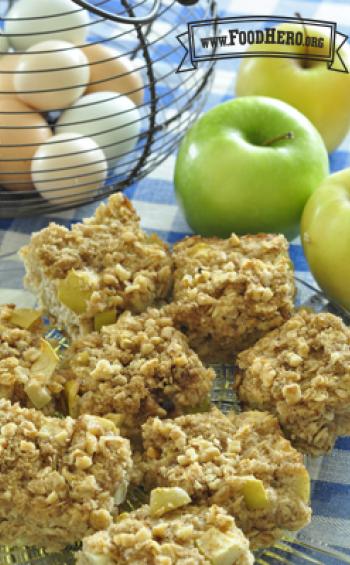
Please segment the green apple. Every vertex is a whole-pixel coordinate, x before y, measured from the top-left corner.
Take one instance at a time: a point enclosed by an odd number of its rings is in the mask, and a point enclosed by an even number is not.
[[[303,213],[301,225],[301,235],[305,253],[310,269],[316,280],[327,296],[336,303],[350,311],[350,167],[328,177],[313,194],[307,203]]]
[[[281,232],[292,238],[298,233],[301,214],[306,201],[328,174],[328,155],[321,137],[310,121],[292,107],[278,100],[264,97],[241,97],[216,106],[201,117],[187,133],[180,146],[175,167],[175,190],[188,222],[194,231],[202,235],[226,237],[233,233]]]
[[[236,94],[240,96],[261,95],[277,98],[288,103],[303,113],[312,122],[322,135],[328,151],[333,151],[340,143],[349,131],[350,125],[350,74],[329,70],[326,61],[315,61],[303,59],[260,57],[243,58],[239,68],[236,85]],[[304,53],[309,54],[317,51],[316,47],[295,46],[288,46],[289,50],[297,54]],[[341,55],[346,65],[350,64],[350,46],[346,43],[341,49]],[[311,37],[322,37],[325,41],[325,36],[314,26],[306,26],[307,34]],[[294,30],[292,25],[283,24],[276,29],[285,31]],[[265,45],[264,50],[276,49],[276,45]],[[253,45],[249,49],[262,49],[262,46]]]

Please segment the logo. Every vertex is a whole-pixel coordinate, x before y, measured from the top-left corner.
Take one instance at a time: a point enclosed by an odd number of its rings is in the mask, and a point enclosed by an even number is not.
[[[337,24],[333,22],[293,17],[259,16],[249,17],[229,17],[198,21],[188,22],[188,31],[176,37],[185,50],[183,58],[176,72],[195,70],[201,61],[233,58],[256,57],[292,58],[306,60],[323,61],[327,62],[329,70],[348,73],[349,72],[341,52],[342,47],[346,43],[348,36],[337,31]]]

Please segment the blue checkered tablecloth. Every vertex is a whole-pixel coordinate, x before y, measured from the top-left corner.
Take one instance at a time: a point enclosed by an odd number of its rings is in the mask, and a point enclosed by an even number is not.
[[[321,541],[346,550],[350,554],[350,437],[339,439],[332,454],[326,457],[310,460],[308,464],[313,481],[312,498],[314,516],[310,525],[299,535],[308,542]],[[130,187],[126,192],[133,202],[142,220],[142,225],[146,230],[155,231],[170,244],[191,232],[176,202],[172,181],[175,158],[175,153],[146,178]],[[11,301],[23,305],[33,305],[34,297],[22,289],[23,268],[16,255],[16,251],[27,242],[31,232],[39,230],[52,220],[67,225],[84,217],[91,215],[96,206],[96,204],[71,211],[27,219],[0,220],[0,303]],[[218,0],[220,16],[261,15],[292,16],[298,11],[304,17],[336,21],[340,32],[350,34],[350,0]],[[216,76],[208,98],[208,108],[232,97],[238,61],[228,60],[217,65]],[[298,239],[292,242],[290,252],[295,265],[297,275],[308,281],[313,282]],[[350,135],[330,157],[331,170],[334,172],[350,165]]]

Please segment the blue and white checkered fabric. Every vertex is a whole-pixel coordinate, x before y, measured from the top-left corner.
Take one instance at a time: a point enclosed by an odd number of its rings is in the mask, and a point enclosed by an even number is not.
[[[316,459],[309,462],[309,467],[313,481],[313,518],[310,526],[303,531],[301,538],[306,541],[324,542],[350,551],[350,437],[338,440],[336,448],[330,456]],[[146,230],[155,231],[171,244],[191,232],[176,202],[172,181],[175,155],[172,155],[148,177],[130,187],[125,193],[131,198],[142,220],[142,225]],[[12,301],[22,305],[32,305],[35,299],[22,289],[22,281],[23,269],[15,253],[21,246],[27,242],[31,232],[39,230],[53,220],[67,225],[91,214],[95,208],[96,204],[46,217],[26,219],[0,220],[0,273],[0,303]],[[350,35],[350,0],[243,0],[218,0],[220,16],[264,15],[293,16],[297,11],[304,17],[329,20],[337,22],[339,31]],[[239,61],[228,60],[217,65],[216,77],[209,96],[207,107],[211,107],[233,96],[235,77]],[[332,173],[350,165],[350,135],[330,157]],[[291,245],[291,254],[298,275],[307,280],[312,281],[299,241],[295,240]],[[175,69],[179,61],[174,61]]]

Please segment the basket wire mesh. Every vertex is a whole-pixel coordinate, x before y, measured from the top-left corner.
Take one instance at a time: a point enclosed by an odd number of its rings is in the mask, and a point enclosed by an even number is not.
[[[101,115],[93,116],[100,102],[81,102],[84,115],[82,121],[75,120],[60,125],[59,129],[70,133],[83,122],[95,135],[91,135],[105,153],[119,155],[117,160],[108,156],[108,177],[97,187],[92,173],[82,165],[55,168],[53,158],[36,184],[41,190],[26,190],[28,182],[18,168],[23,161],[22,151],[32,152],[31,163],[39,159],[34,155],[41,143],[28,142],[11,143],[11,134],[21,135],[47,126],[25,126],[27,116],[39,114],[40,110],[31,108],[22,112],[6,110],[7,99],[14,96],[13,87],[9,90],[1,89],[2,79],[16,80],[22,72],[2,68],[2,60],[0,56],[0,185],[3,167],[6,171],[6,190],[0,188],[0,217],[18,217],[63,210],[94,201],[124,188],[143,177],[168,157],[178,145],[186,131],[197,118],[203,106],[213,76],[214,62],[208,62],[202,65],[193,73],[175,73],[182,56],[182,47],[175,36],[184,31],[189,21],[216,17],[216,4],[214,0],[201,0],[195,5],[183,6],[174,0],[161,0],[156,17],[146,24],[128,24],[115,22],[89,11],[86,42],[72,47],[85,48],[89,45],[102,45],[115,49],[115,59],[130,60],[134,68],[94,81],[94,86],[108,93],[108,86],[114,79],[126,77],[136,71],[142,77],[144,97],[142,102],[135,105],[137,113],[132,110],[119,110],[118,106],[126,95],[136,95],[138,88],[123,93],[113,92],[110,98],[115,104],[115,113],[103,115],[103,129],[98,129],[101,122]],[[152,0],[142,0],[131,3],[127,0],[99,0],[91,3],[95,7],[111,11],[119,17],[138,18],[147,17],[154,4]],[[19,97],[33,93],[50,96],[53,92],[60,96],[74,87],[38,88],[35,83],[41,73],[60,73],[65,67],[47,67],[33,72],[33,86],[28,90],[15,92]],[[26,40],[29,33],[12,35],[5,32],[11,19],[8,14],[12,2],[0,2],[0,14],[4,27],[4,35],[11,42],[16,36]],[[44,118],[54,133],[58,117],[66,109],[61,107],[52,107],[44,112]],[[125,114],[120,131],[120,139],[102,143],[108,133],[117,133],[112,120]],[[65,150],[65,142],[60,140],[59,156],[66,157],[81,154]],[[6,57],[18,57],[22,60],[29,56],[24,50],[6,53]],[[114,59],[108,57],[89,63],[90,69],[95,65],[105,65]],[[91,162],[101,174],[105,166],[100,158]],[[23,18],[27,25],[30,19],[31,30],[35,28],[38,18]],[[51,32],[50,39],[60,39],[61,28]],[[42,31],[37,34],[38,41],[47,40],[48,32]],[[58,176],[54,185],[46,186],[52,175]],[[55,14],[45,20],[52,29]],[[130,135],[129,127],[133,122],[138,132]],[[33,53],[39,56],[48,53],[34,48]],[[19,118],[22,123],[12,125],[12,118]],[[73,86],[86,88],[87,84],[79,83]],[[62,47],[62,53],[70,48]],[[73,67],[80,68],[82,64]]]

